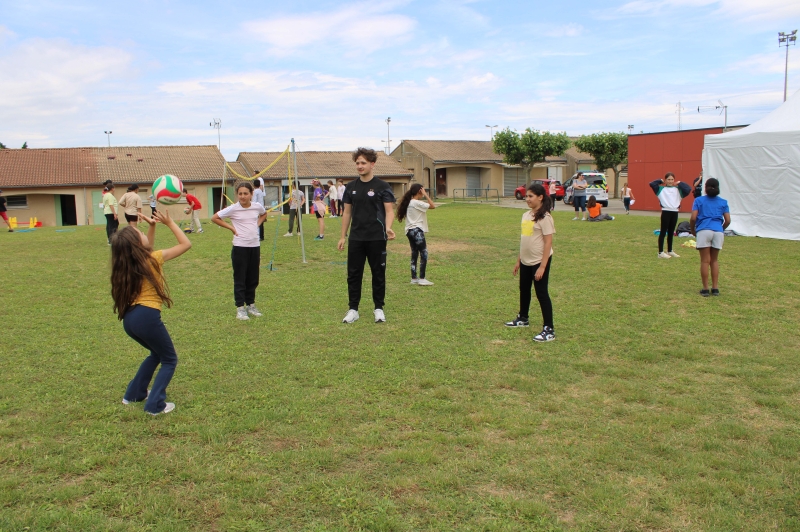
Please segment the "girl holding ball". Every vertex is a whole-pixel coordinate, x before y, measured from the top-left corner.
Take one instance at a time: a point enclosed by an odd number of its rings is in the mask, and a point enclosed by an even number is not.
[[[548,290],[548,283],[553,251],[552,242],[555,231],[554,224],[550,211],[550,199],[543,186],[539,183],[528,186],[525,199],[530,210],[522,214],[520,250],[512,275],[520,274],[519,282],[520,300],[519,313],[515,319],[504,324],[508,327],[525,327],[529,325],[528,315],[531,298],[531,289],[533,285],[541,310],[543,319],[543,330],[532,339],[537,342],[547,342],[555,339],[552,304]]]
[[[256,317],[262,316],[255,304],[256,289],[259,283],[260,261],[260,249],[259,226],[267,218],[267,213],[263,205],[252,201],[254,188],[250,182],[243,181],[236,187],[238,202],[214,214],[211,221],[219,226],[230,230],[233,234],[233,246],[231,254],[234,282],[234,297],[237,310],[237,320],[249,320],[249,315]],[[226,218],[231,221],[232,225],[226,222]]]
[[[172,303],[163,274],[162,263],[178,257],[190,249],[192,244],[170,217],[166,209],[155,213],[153,219],[140,214],[141,219],[149,224],[148,235],[143,234],[135,225],[126,226],[111,237],[111,289],[115,312],[122,321],[125,332],[133,339],[150,352],[141,364],[135,377],[130,382],[122,400],[124,405],[145,401],[144,411],[152,415],[171,412],[175,407],[174,403],[166,402],[166,389],[174,373],[178,359],[172,340],[161,319],[161,310],[163,303],[170,307]],[[154,251],[156,225],[159,221],[171,230],[178,244],[168,249]],[[161,366],[149,393],[148,388],[156,368]]]

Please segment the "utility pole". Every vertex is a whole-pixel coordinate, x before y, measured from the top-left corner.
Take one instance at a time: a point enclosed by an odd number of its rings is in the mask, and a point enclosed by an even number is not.
[[[499,126],[497,125],[486,125],[485,127],[491,128],[490,129],[490,140],[493,140],[493,129]]]
[[[678,121],[678,131],[682,130],[681,129],[681,113],[684,108],[681,106],[681,102],[679,101],[676,105],[677,109]]]
[[[113,132],[109,130],[108,131],[104,131],[104,132],[107,136],[108,140],[108,146],[110,149],[110,134],[114,133]]]
[[[633,128],[634,130],[634,125],[628,125],[627,127],[628,131],[628,135],[631,135],[632,133]]]
[[[788,73],[788,61],[789,45],[796,45],[797,33],[798,30],[793,30],[791,33],[787,34],[784,32],[779,32],[779,47],[786,47],[785,72],[784,90],[784,94],[783,101],[785,102],[787,99]]]
[[[391,153],[391,146],[390,129],[390,125],[391,119],[392,118],[388,117],[385,121],[387,125],[387,155]]]

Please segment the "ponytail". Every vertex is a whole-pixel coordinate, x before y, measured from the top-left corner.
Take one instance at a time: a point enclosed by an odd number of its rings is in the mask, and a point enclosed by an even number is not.
[[[406,216],[408,207],[412,198],[418,194],[423,187],[423,185],[415,182],[403,196],[398,206],[396,213],[396,219],[401,222]]]

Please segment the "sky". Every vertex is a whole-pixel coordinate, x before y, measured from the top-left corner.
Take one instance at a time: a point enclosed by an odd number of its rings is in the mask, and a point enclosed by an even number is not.
[[[298,150],[349,150],[361,145],[383,150],[387,139],[387,117],[392,148],[403,139],[490,140],[491,131],[506,128],[547,130],[577,135],[606,131],[658,132],[678,129],[678,101],[682,129],[723,126],[724,117],[714,107],[720,99],[728,108],[728,125],[750,124],[777,108],[783,101],[785,48],[779,48],[777,32],[800,29],[800,2],[783,0],[671,0],[524,2],[500,0],[399,0],[360,2],[298,0],[293,2],[173,0],[125,2],[0,0],[0,142],[14,149],[26,142],[30,148],[117,146],[218,144],[229,161],[243,151],[282,151],[294,137]],[[800,49],[789,50],[789,96],[800,88]],[[214,119],[222,120],[219,132],[208,124]]]

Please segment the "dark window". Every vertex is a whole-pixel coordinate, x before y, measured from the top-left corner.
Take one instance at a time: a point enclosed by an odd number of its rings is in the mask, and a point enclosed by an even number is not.
[[[6,197],[7,201],[7,208],[28,208],[27,195],[15,195]]]

